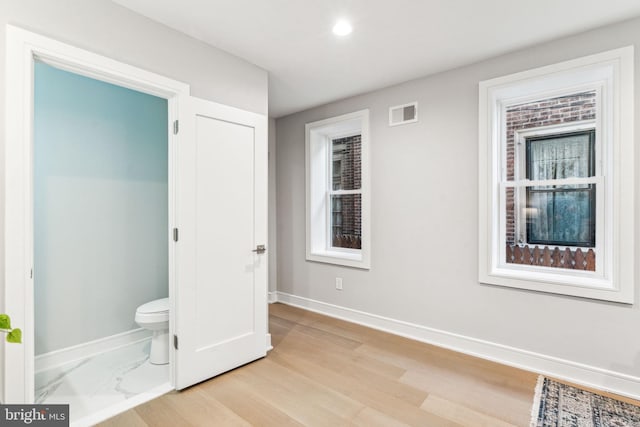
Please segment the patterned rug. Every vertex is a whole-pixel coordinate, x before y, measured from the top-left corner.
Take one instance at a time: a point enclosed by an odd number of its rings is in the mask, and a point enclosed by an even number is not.
[[[640,427],[640,407],[572,387],[540,376],[538,380],[532,411],[531,427]]]

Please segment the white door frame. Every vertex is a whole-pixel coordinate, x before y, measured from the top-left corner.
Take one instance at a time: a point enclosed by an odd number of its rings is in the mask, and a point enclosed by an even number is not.
[[[6,31],[6,98],[5,171],[5,254],[4,305],[0,307],[0,312],[5,312],[11,316],[13,326],[23,328],[23,345],[4,345],[4,384],[0,384],[0,400],[6,403],[34,403],[34,291],[32,274],[34,245],[33,236],[33,159],[34,63],[36,59],[75,73],[163,98],[168,99],[168,165],[168,214],[167,245],[170,240],[170,232],[176,224],[175,211],[176,143],[178,136],[173,134],[173,124],[183,113],[181,108],[189,94],[190,88],[187,84],[104,57],[7,24]],[[173,334],[175,319],[174,295],[175,291],[175,247],[169,244],[169,260],[170,334]],[[170,354],[170,382],[174,387],[174,350]]]

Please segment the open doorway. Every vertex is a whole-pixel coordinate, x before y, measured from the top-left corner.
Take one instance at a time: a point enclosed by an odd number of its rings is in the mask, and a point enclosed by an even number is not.
[[[11,26],[7,26],[7,100],[13,107],[7,110],[5,212],[6,229],[5,238],[5,308],[23,329],[23,345],[5,346],[3,396],[4,403],[50,402],[54,390],[63,391],[64,385],[50,369],[136,343],[140,357],[128,359],[134,364],[146,357],[150,332],[139,328],[134,320],[139,306],[164,296],[169,308],[167,338],[175,327],[175,251],[170,232],[175,226],[175,168],[178,108],[189,96],[189,85]],[[173,388],[175,371],[173,349],[169,349],[160,386],[141,396],[126,392],[126,403],[118,409],[111,408],[111,414],[154,397]],[[130,123],[150,120],[152,116],[158,122],[147,136]],[[110,370],[120,381],[117,388],[128,391],[122,375],[130,366]],[[72,87],[80,87],[81,102],[72,103]],[[91,383],[97,383],[77,367],[72,370]],[[38,81],[40,72],[51,81]],[[97,410],[92,407],[80,416]],[[123,134],[128,137],[115,142]]]
[[[160,340],[155,352],[165,356],[150,360],[151,334],[168,334],[168,247],[168,103],[165,99],[63,70],[36,60],[34,70],[33,202],[34,236],[35,403],[70,404],[72,419],[76,420],[156,389],[169,387],[168,340]],[[154,325],[134,320],[140,306],[163,298],[167,307],[156,307]]]

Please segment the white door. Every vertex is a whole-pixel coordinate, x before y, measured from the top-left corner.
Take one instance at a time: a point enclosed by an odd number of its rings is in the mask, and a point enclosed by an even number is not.
[[[175,385],[178,390],[265,356],[267,347],[267,254],[256,251],[257,245],[267,245],[267,120],[265,116],[191,97],[187,106],[182,107],[177,154],[176,225],[179,237],[175,244],[176,270],[174,333],[177,337],[177,349],[175,353]]]

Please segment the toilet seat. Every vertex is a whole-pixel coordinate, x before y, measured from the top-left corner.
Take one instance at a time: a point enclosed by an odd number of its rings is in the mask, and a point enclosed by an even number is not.
[[[149,302],[142,305],[137,308],[135,316],[135,321],[139,323],[144,323],[167,322],[169,319],[169,298],[163,298]]]
[[[143,304],[137,308],[137,313],[146,314],[165,312],[168,312],[169,308],[169,298],[162,298]]]

